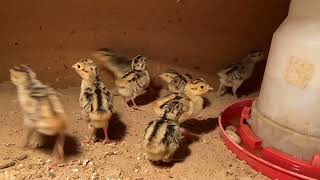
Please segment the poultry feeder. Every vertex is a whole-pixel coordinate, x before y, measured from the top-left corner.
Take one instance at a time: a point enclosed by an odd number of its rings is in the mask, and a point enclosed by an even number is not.
[[[219,119],[221,131],[221,135],[227,147],[237,155],[239,159],[245,160],[248,164],[268,177],[276,179],[320,179],[320,120],[318,119],[320,111],[319,103],[320,101],[320,74],[318,70],[320,67],[320,10],[320,0],[292,0],[290,6],[289,13],[287,17],[274,34],[269,54],[268,61],[259,97],[255,100],[247,100],[241,101],[232,105],[223,111]],[[235,144],[226,134],[224,130],[229,125],[233,125],[237,127],[237,133],[241,139],[241,144]]]

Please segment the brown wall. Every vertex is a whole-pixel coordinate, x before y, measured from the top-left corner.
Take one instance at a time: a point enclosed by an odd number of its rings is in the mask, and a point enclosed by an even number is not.
[[[129,55],[143,52],[154,60],[169,61],[176,59],[170,64],[180,64],[189,67],[199,65],[202,71],[213,73],[219,68],[241,56],[251,49],[256,48],[268,48],[273,32],[287,15],[289,0],[182,0],[178,3],[174,0],[58,0],[54,1],[42,0],[25,1],[11,0],[2,2],[0,9],[0,20],[1,24],[0,31],[0,56],[1,60],[0,75],[0,81],[8,80],[8,68],[14,64],[23,63],[32,65],[44,81],[55,83],[58,78],[56,85],[61,86],[67,83],[73,85],[79,81],[74,72],[69,69],[70,65],[81,58],[89,57],[93,50],[103,47],[111,47],[118,52]]]

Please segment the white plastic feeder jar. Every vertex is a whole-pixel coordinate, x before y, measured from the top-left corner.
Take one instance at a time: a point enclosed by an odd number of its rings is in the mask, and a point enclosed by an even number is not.
[[[292,0],[290,6],[289,13],[287,17],[274,34],[262,85],[259,97],[254,103],[251,116],[249,123],[255,134],[263,140],[263,146],[269,146],[274,147],[286,153],[306,160],[310,160],[314,154],[320,154],[320,0]]]

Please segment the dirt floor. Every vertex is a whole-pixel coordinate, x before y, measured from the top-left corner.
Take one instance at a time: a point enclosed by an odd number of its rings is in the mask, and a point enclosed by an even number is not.
[[[15,165],[4,169],[0,170],[0,179],[97,179],[209,179],[267,179],[244,163],[236,159],[234,155],[225,147],[219,135],[219,129],[217,123],[217,118],[220,112],[229,104],[236,101],[231,95],[227,94],[218,100],[212,91],[205,96],[208,100],[207,107],[197,120],[190,120],[183,126],[195,133],[199,134],[200,138],[198,141],[184,143],[175,158],[183,159],[183,161],[169,166],[156,166],[150,163],[145,157],[140,148],[140,143],[146,126],[148,122],[156,118],[151,108],[152,99],[149,97],[155,97],[155,93],[142,99],[143,111],[136,111],[129,109],[119,96],[114,98],[114,105],[116,110],[115,117],[111,122],[109,136],[113,139],[117,139],[118,143],[111,145],[106,145],[99,143],[92,145],[80,144],[87,136],[86,123],[79,118],[80,110],[78,102],[79,87],[72,87],[58,91],[62,93],[66,111],[69,116],[68,129],[68,136],[65,149],[67,157],[65,163],[58,167],[51,169],[49,167],[52,161],[49,160],[52,143],[45,141],[38,136],[35,136],[32,142],[34,149],[30,150],[23,150],[21,147],[22,138],[25,132],[22,123],[22,118],[19,105],[17,99],[15,87],[9,82],[0,84],[0,143],[0,166],[18,158]],[[249,95],[242,96],[241,98],[256,97],[258,93],[253,93]],[[163,89],[159,91],[160,95],[167,92]]]

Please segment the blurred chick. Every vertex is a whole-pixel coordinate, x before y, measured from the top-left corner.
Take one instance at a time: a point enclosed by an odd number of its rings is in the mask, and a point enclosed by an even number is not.
[[[17,91],[18,99],[20,103],[24,117],[24,124],[27,129],[26,137],[24,141],[24,148],[29,146],[31,137],[35,131],[45,135],[52,136],[58,135],[53,149],[52,155],[55,163],[63,160],[64,152],[65,130],[66,126],[65,121],[65,115],[63,106],[60,101],[57,93],[51,88],[43,84],[37,79],[36,74],[29,66],[23,65],[18,65],[10,68],[10,77],[13,84],[17,87]]]
[[[175,71],[170,70],[168,71],[163,73],[158,76],[168,84],[168,88],[171,92],[176,93],[183,93],[185,85],[192,79],[191,75],[187,74],[181,74]]]
[[[105,68],[112,72],[116,77],[117,79],[123,77],[127,72],[131,70],[131,61],[129,58],[122,56],[120,56],[115,53],[111,50],[106,48],[104,48],[96,51],[93,55],[96,59],[102,62]]]
[[[146,152],[148,160],[156,162],[160,161],[165,162],[178,161],[172,157],[175,152],[179,147],[181,143],[183,138],[198,137],[195,135],[182,128],[180,128],[176,121],[171,120],[170,117],[179,117],[184,108],[179,104],[175,106],[176,110],[171,112],[166,111],[162,118],[150,122],[147,126],[142,144],[142,149]]]
[[[88,121],[88,126],[90,137],[88,142],[92,143],[96,143],[96,132],[98,128],[102,128],[104,132],[105,136],[103,143],[107,143],[111,142],[108,136],[108,130],[109,122],[112,116],[113,101],[113,97],[111,92],[106,88],[104,84],[100,79],[97,69],[97,67],[93,61],[89,59],[85,59],[76,63],[72,66],[76,71],[78,75],[82,78],[81,85],[81,89],[79,101],[82,109],[82,117]]]
[[[256,51],[250,53],[239,62],[237,63],[232,64],[226,67],[217,73],[218,76],[220,81],[220,85],[217,94],[217,96],[221,96],[224,92],[226,87],[232,87],[232,91],[235,98],[238,98],[237,93],[236,95],[237,90],[243,83],[243,82],[251,77],[256,63],[264,59],[264,56],[262,52]]]
[[[142,55],[137,55],[132,61],[131,70],[129,71],[123,76],[115,81],[116,86],[119,93],[124,98],[126,102],[130,100],[131,100],[133,104],[133,108],[138,110],[139,109],[135,102],[135,98],[147,92],[147,88],[149,87],[150,83],[150,77],[148,72],[146,69],[146,61],[144,61],[148,58]]]
[[[214,89],[204,80],[205,79],[200,78],[188,82],[186,85],[184,89],[184,93],[179,93],[181,94],[175,93],[171,94],[159,99],[154,103],[154,107],[153,108],[156,114],[160,116],[161,116],[167,111],[173,111],[175,107],[175,106],[169,104],[174,104],[176,103],[181,104],[183,108],[182,107],[183,112],[182,112],[180,117],[175,118],[171,117],[171,119],[178,120],[176,121],[180,124],[187,120],[195,117],[201,112],[202,112],[204,104],[204,100],[202,96],[209,91]]]

